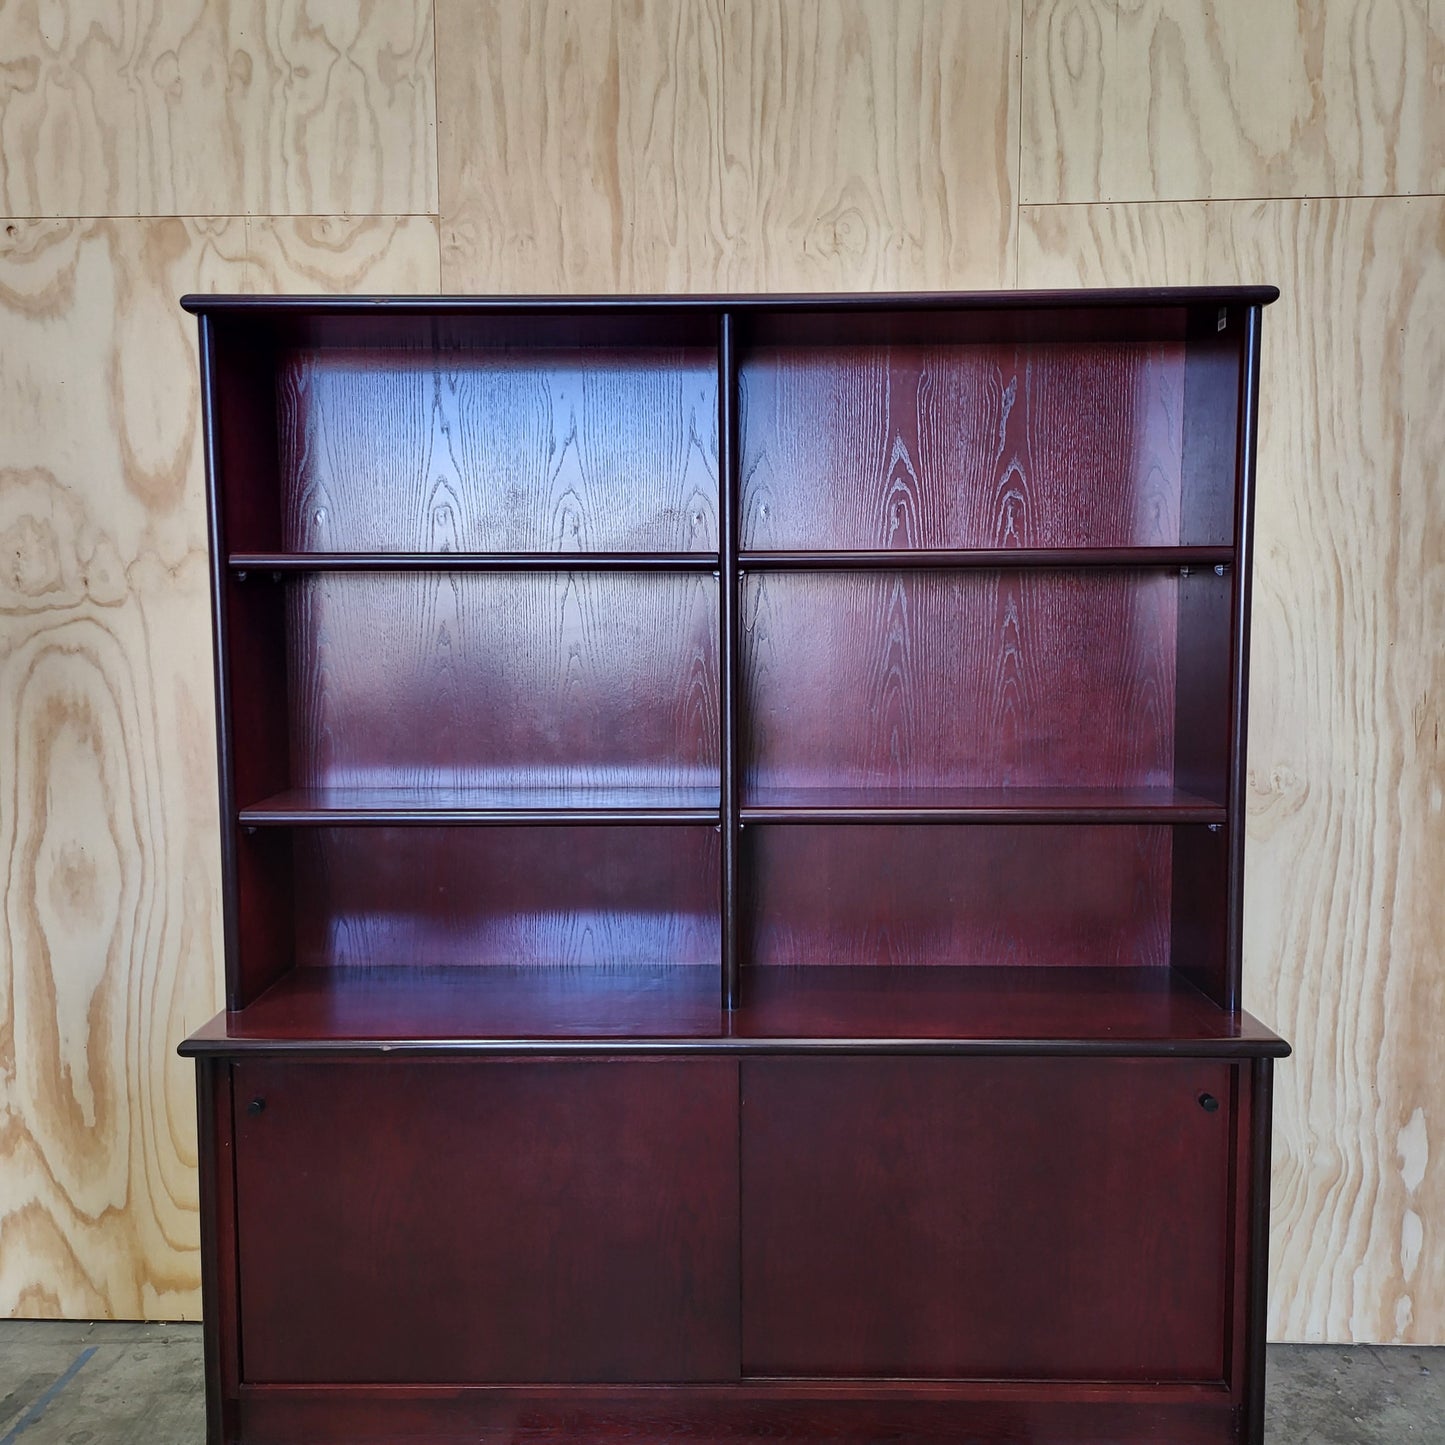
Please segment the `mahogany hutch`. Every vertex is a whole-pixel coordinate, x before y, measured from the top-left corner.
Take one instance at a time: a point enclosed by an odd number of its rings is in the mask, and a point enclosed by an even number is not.
[[[1271,1069],[1288,1047],[1239,1007],[1251,526],[1260,320],[1272,287],[1029,294],[545,299],[185,297],[199,321],[210,505],[228,1008],[181,1047],[198,1065],[210,1441],[828,1440],[1260,1442]]]

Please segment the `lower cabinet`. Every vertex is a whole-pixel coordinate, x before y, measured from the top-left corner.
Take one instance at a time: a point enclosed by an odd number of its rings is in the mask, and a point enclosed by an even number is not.
[[[234,1190],[234,1280],[207,1298],[226,1300],[217,1376],[234,1380],[241,1426],[217,1426],[212,1439],[339,1439],[361,1425],[418,1431],[440,1411],[464,1430],[525,1403],[561,1412],[560,1441],[585,1402],[641,1430],[660,1409],[674,1427],[869,1439],[907,1428],[928,1439],[1252,1441],[1248,1316],[1251,1067],[1248,1061],[759,1054],[591,1059],[237,1059],[227,1064],[233,1144],[214,1151],[218,1191]]]
[[[250,1382],[531,1382],[704,1381],[736,1378],[738,1370],[737,1064],[730,1060],[551,1062],[394,1059],[356,1062],[239,1061],[235,1066],[237,1232],[243,1377]]]

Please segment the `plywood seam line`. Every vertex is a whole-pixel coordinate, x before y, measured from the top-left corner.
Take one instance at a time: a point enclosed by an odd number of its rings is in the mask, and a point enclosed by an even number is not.
[[[1026,44],[1025,15],[1026,0],[1017,0],[1018,44],[1017,88],[1013,101],[1016,108],[1017,141],[1015,155],[1016,162],[1013,186],[1013,266],[1012,283],[1015,288],[1019,286],[1022,219],[1023,164],[1025,57]]]
[[[1305,195],[1270,195],[1173,198],[1163,199],[1144,197],[1101,200],[1020,202],[1020,210],[1047,210],[1082,209],[1101,206],[1189,206],[1193,205],[1220,206],[1231,204],[1287,203],[1294,204],[1394,200],[1407,201],[1445,199],[1445,192],[1383,192],[1376,194],[1352,193]]]
[[[59,223],[115,222],[140,225],[170,221],[193,222],[235,221],[244,223],[326,221],[357,222],[376,220],[439,220],[439,212],[317,212],[303,213],[281,212],[235,212],[231,213],[191,211],[140,215],[123,213],[109,214],[0,214],[0,221],[32,224]]]

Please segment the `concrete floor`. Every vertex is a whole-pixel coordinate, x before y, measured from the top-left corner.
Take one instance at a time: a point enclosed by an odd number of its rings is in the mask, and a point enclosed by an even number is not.
[[[0,1321],[0,1445],[202,1445],[205,1427],[199,1326]],[[1275,1346],[1270,1351],[1268,1438],[1272,1445],[1445,1445],[1445,1349],[1308,1346]]]

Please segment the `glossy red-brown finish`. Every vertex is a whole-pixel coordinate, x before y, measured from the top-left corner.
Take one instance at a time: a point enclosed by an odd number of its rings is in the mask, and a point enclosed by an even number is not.
[[[1023,1445],[1261,1445],[1270,1065],[1288,1046],[1239,1009],[1253,464],[1262,288],[955,296],[591,298],[187,298],[200,317],[213,571],[228,1011],[185,1043],[198,1064],[211,1445],[396,1440],[972,1440]]]
[[[1248,1014],[1226,1014],[1172,971],[1135,968],[900,968],[811,966],[796,968],[756,968],[745,973],[742,1005],[730,1024],[734,1039],[783,1042],[797,1052],[843,1040],[854,1048],[896,1042],[900,1051],[917,1052],[927,1045],[946,1051],[1044,1056],[1049,1054],[1247,1056],[1284,1051],[1284,1044]]]
[[[744,803],[755,789],[777,787],[1169,787],[1175,784],[1175,681],[1178,578],[1172,574],[1078,570],[1051,572],[872,572],[751,576],[744,585]],[[1195,780],[1192,791],[1222,796],[1224,777]]]
[[[288,684],[284,662],[287,646],[284,594],[274,588],[248,588],[217,568],[217,578],[226,611],[224,683],[218,703],[229,730],[230,745],[222,759],[222,820],[229,887],[238,905],[227,914],[228,1005],[239,1008],[266,988],[288,964],[294,915],[294,884],[287,856],[281,850],[249,848],[235,821],[239,803],[285,786],[289,773],[290,737],[287,722]]]
[[[918,787],[822,786],[755,788],[740,811],[743,822],[951,822],[1028,823],[1049,822],[1096,823],[1224,823],[1228,813],[1222,802],[1170,787],[1108,788],[1069,787],[1055,788],[926,786]]]
[[[601,825],[498,828],[313,828],[257,842],[291,849],[296,891],[308,904],[297,915],[293,958],[298,966],[541,966],[604,969],[646,965],[713,965],[718,959],[717,835],[714,828]]]
[[[1187,1055],[1197,1057],[1249,1057],[1286,1052],[1281,1040],[1246,1013],[1227,1014],[1173,970],[1084,968],[1050,969],[982,968],[770,967],[745,970],[739,1005],[725,1012],[719,1005],[715,967],[427,968],[410,966],[290,970],[246,1010],[217,1016],[182,1047],[187,1054],[418,1052],[423,1054],[869,1052],[994,1054]]]
[[[743,546],[748,549],[1152,546],[1227,542],[1231,530],[1227,513],[1203,520],[1197,533],[1180,536],[1180,484],[1185,348],[1181,341],[1132,344],[761,346],[744,353],[740,364]]]
[[[1219,530],[1220,537],[1234,542],[1239,532],[1240,514],[1238,481],[1240,456],[1250,450],[1248,442],[1242,447],[1239,429],[1243,361],[1249,327],[1247,315],[1229,307],[1200,307],[1191,310],[1188,321],[1183,383],[1181,529],[1185,538]]]
[[[1169,964],[1171,847],[1176,830],[1160,826],[995,823],[977,826],[814,823],[751,827],[746,830],[750,927],[749,961],[755,966],[840,965],[1090,967],[1165,967]]]
[[[262,827],[327,827],[341,824],[411,826],[478,823],[524,825],[541,822],[575,825],[619,822],[718,823],[719,815],[717,787],[625,786],[578,786],[458,787],[398,786],[289,788],[237,810],[242,825]],[[1173,804],[1176,816],[1189,805]]]
[[[389,1061],[379,1063],[243,1060],[236,1063],[240,1300],[244,1373],[247,1382],[707,1381],[737,1377],[737,1065],[722,1059],[612,1063]]]
[[[243,1390],[239,1409],[246,1441],[312,1445],[394,1445],[400,1441],[442,1445],[676,1445],[680,1442],[715,1445],[761,1440],[860,1445],[922,1441],[974,1445],[1116,1445],[1134,1440],[1159,1445],[1239,1445],[1238,1412],[1219,1391],[1213,1399],[1201,1391],[1167,1403],[1157,1386],[1135,1399],[1117,1399],[1118,1391],[1099,1391],[1080,1399],[1040,1399],[1038,1387],[1013,1395],[914,1388],[911,1394],[848,1393],[837,1381],[819,1387],[671,1387],[664,1391],[564,1389],[518,1392],[470,1386],[440,1390],[250,1387]]]
[[[711,577],[657,577],[587,573],[319,574],[290,583],[289,639],[293,787],[716,786],[718,773],[717,584]]]
[[[447,571],[512,572],[717,572],[719,564],[716,552],[685,553],[664,551],[632,552],[607,551],[509,552],[409,551],[354,550],[350,551],[264,552],[231,551],[227,566],[238,574],[264,573],[277,580],[286,575],[322,572],[424,572]]]
[[[1228,566],[1234,559],[1233,546],[1167,546],[1024,547],[845,549],[798,549],[739,552],[738,563],[743,571],[827,571],[925,569],[932,570],[1038,568],[1052,569],[1086,567],[1176,568]],[[284,565],[296,566],[296,559],[287,558]],[[435,563],[445,566],[445,557]]]
[[[712,351],[476,349],[450,351],[320,348],[281,354],[277,366],[283,546],[294,551],[717,551],[717,373]]]
[[[200,1205],[202,1282],[204,1291],[203,1342],[208,1440],[235,1440],[238,1432],[238,1396],[240,1381],[240,1356],[234,1177],[234,1128],[231,1063],[227,1058],[198,1058],[196,1069],[198,1113],[198,1178]]]
[[[926,1376],[1036,1379],[1221,1381],[1227,1292],[1231,1067],[1223,1062],[1110,1060],[750,1059],[742,1063],[743,1368],[750,1375]],[[1198,1103],[1205,1094],[1223,1102],[1213,1114]]]

